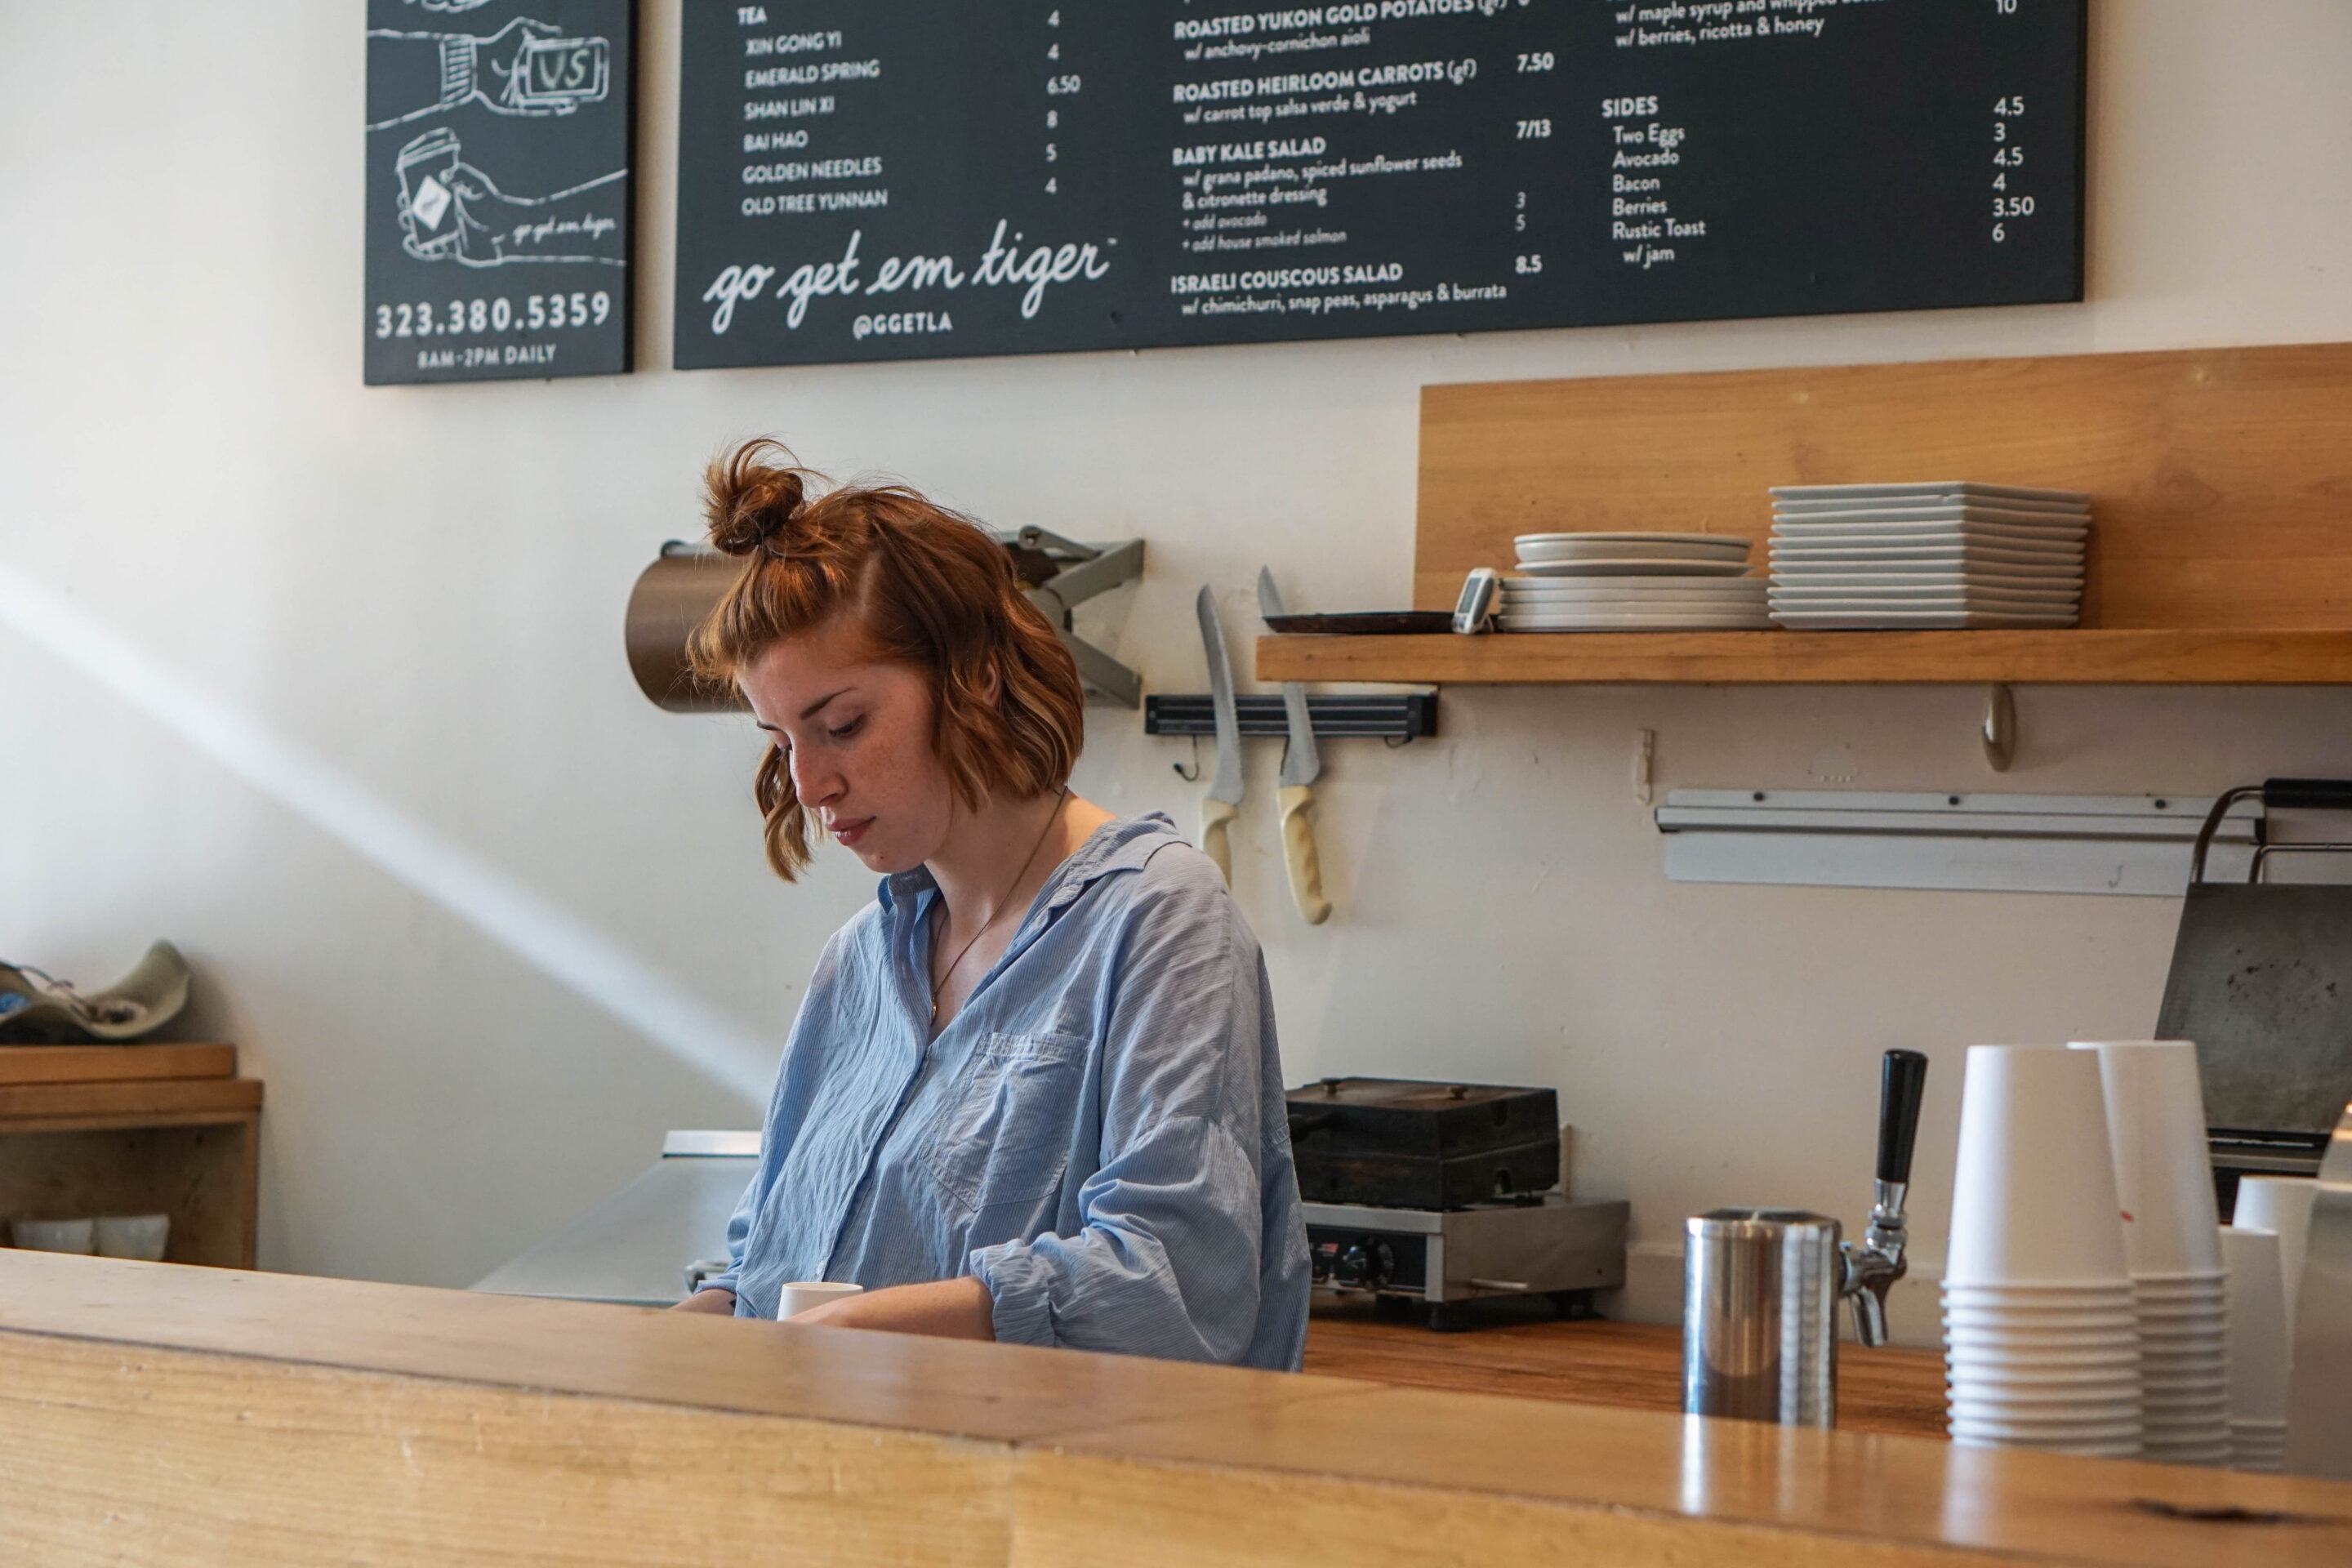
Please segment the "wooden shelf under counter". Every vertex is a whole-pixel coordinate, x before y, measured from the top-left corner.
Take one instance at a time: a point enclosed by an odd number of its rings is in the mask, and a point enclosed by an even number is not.
[[[1258,679],[1453,684],[1617,683],[1826,684],[2352,684],[2352,628],[2299,630],[2074,628],[2067,629],[1891,632],[1673,632],[1260,637],[1255,648]]]
[[[236,1049],[223,1044],[0,1047],[0,1244],[5,1244],[7,1222],[163,1212],[170,1217],[167,1261],[250,1268],[256,1258],[258,1125],[264,1089],[259,1080],[236,1076]]]

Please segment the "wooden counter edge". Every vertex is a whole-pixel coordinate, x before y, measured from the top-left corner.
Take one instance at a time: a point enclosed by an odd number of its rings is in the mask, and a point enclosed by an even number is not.
[[[648,1516],[757,1513],[828,1563],[920,1560],[1048,1564],[1102,1561],[1100,1527],[1118,1521],[1123,1563],[1423,1562],[1432,1527],[1502,1562],[1563,1553],[1630,1563],[1948,1564],[1961,1561],[2196,1563],[2258,1550],[2271,1568],[2352,1559],[2352,1486],[1958,1450],[1929,1440],[1867,1437],[1093,1355],[730,1321],[392,1286],[0,1252],[0,1558],[67,1561],[110,1542],[125,1561],[214,1561],[160,1544],[212,1540],[247,1568],[299,1560],[331,1528],[394,1560],[504,1561],[517,1518],[537,1519],[563,1542],[576,1522],[607,1517],[620,1533],[534,1559],[589,1563],[629,1555]],[[2200,1524],[2148,1514],[2139,1498],[2185,1509],[2234,1508],[2309,1522]],[[677,1562],[711,1543],[681,1524]]]

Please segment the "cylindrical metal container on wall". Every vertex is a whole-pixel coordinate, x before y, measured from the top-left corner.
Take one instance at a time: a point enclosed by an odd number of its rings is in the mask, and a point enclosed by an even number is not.
[[[625,647],[634,676],[646,697],[663,709],[677,712],[730,711],[740,705],[731,691],[709,689],[693,679],[686,660],[687,639],[745,568],[743,560],[694,545],[666,544],[659,558],[641,574],[630,595],[625,620]]]
[[[1804,1211],[1727,1207],[1687,1218],[1684,1329],[1684,1407],[1686,1413],[1822,1427],[1835,1426],[1836,1311],[1841,1277],[1841,1227],[1838,1220]]]

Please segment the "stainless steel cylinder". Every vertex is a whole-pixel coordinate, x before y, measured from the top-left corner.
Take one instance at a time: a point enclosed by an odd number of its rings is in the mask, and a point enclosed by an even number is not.
[[[2313,1205],[2294,1322],[2285,1470],[2292,1474],[2352,1480],[2352,1106],[2347,1106],[2324,1156]]]
[[[1727,1208],[1687,1218],[1684,1329],[1684,1407],[1686,1413],[1830,1428],[1835,1425],[1836,1319],[1841,1277],[1841,1226],[1836,1219],[1795,1210]]]

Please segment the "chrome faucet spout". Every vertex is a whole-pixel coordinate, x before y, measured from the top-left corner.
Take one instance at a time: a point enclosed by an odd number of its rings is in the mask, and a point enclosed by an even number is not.
[[[1892,1286],[1907,1273],[1905,1204],[1908,1183],[1879,1179],[1870,1221],[1863,1244],[1842,1244],[1843,1274],[1841,1294],[1852,1299],[1858,1340],[1864,1346],[1877,1347],[1889,1342],[1885,1300]]]

